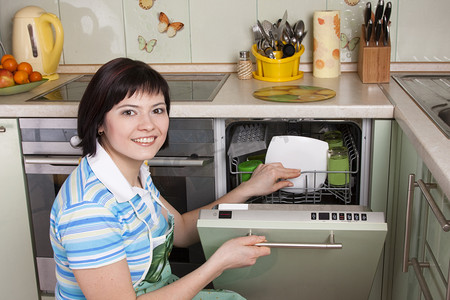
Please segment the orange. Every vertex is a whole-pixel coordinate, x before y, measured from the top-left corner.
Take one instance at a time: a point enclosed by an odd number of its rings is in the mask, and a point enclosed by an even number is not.
[[[0,63],[1,64],[3,65],[3,62],[8,59],[16,59],[12,56],[14,55],[6,54],[2,56]]]
[[[11,58],[7,59],[2,63],[3,68],[10,71],[11,72],[15,72],[17,68],[17,63],[15,59]]]
[[[30,83],[31,82],[33,82],[42,80],[42,76],[40,72],[36,71],[33,71],[29,76]]]
[[[16,83],[17,84],[25,84],[30,82],[28,73],[26,71],[20,70],[18,71],[16,71],[14,75],[14,80]]]
[[[31,64],[30,64],[27,62],[21,62],[19,65],[18,63],[17,70],[21,70],[26,71],[29,75],[33,72],[33,68],[32,68]]]

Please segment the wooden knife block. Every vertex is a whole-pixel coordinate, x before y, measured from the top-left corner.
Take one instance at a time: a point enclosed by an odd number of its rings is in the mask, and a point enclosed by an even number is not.
[[[358,75],[363,83],[387,83],[390,79],[390,64],[391,44],[389,39],[388,41],[388,45],[384,46],[383,42],[384,36],[383,32],[377,47],[374,38],[374,31],[372,34],[368,46],[366,45],[365,28],[363,23],[361,31],[361,37],[359,45],[358,70]]]

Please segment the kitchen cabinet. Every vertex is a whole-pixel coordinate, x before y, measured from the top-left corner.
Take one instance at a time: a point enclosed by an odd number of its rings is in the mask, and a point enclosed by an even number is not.
[[[0,291],[2,299],[38,299],[38,292],[32,246],[24,176],[19,135],[18,123],[17,119],[0,119],[0,200],[1,204],[0,217],[0,234],[2,238],[0,250],[0,264],[2,271],[0,274]]]
[[[409,175],[414,174],[413,180],[417,182],[421,180],[426,183],[435,184],[428,187],[438,207],[447,218],[450,214],[450,203],[448,199],[435,182],[432,175],[398,124],[393,121],[389,190],[389,201],[391,205],[394,217],[391,223],[391,229],[394,233],[391,237],[392,250],[388,266],[390,266],[388,283],[390,292],[388,299],[404,300],[424,299],[423,293],[413,267],[410,265],[407,272],[403,272],[404,251],[407,211],[408,187],[410,183]],[[410,228],[409,260],[415,257],[420,264],[425,262],[429,265],[420,269],[431,295],[432,299],[445,299],[448,279],[450,256],[450,233],[443,231],[423,194],[416,186],[411,203]]]

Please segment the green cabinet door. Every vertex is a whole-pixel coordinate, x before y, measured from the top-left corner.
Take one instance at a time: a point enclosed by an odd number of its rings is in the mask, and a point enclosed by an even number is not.
[[[450,259],[450,233],[443,231],[432,211],[429,209],[429,205],[423,194],[418,187],[413,188],[413,196],[411,200],[411,217],[409,222],[410,230],[410,240],[407,272],[403,272],[405,240],[407,209],[409,178],[409,174],[414,174],[413,185],[422,179],[424,183],[433,183],[433,177],[411,143],[398,124],[394,121],[392,133],[392,159],[390,167],[390,195],[389,202],[392,206],[394,218],[391,225],[396,234],[391,235],[393,241],[391,270],[389,273],[390,295],[387,299],[404,300],[414,300],[424,299],[424,290],[428,289],[432,299],[446,299],[446,282],[448,282],[448,271]],[[429,190],[436,201],[438,206],[447,218],[450,216],[450,205],[448,199],[438,187]],[[411,263],[412,258],[416,258],[418,263],[430,266],[421,268],[417,275]],[[419,280],[422,275],[425,280],[426,288],[419,286]]]
[[[0,200],[1,204],[0,217],[0,235],[2,240],[0,250],[0,298],[5,299],[14,299],[21,300],[38,299],[38,292],[34,260],[32,247],[30,226],[28,213],[24,175],[21,152],[18,123],[17,119],[0,119]]]

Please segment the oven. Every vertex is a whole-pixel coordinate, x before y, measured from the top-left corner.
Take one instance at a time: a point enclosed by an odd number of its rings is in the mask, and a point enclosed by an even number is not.
[[[49,237],[49,220],[52,204],[61,186],[67,177],[77,165],[81,156],[81,149],[72,146],[71,140],[76,134],[77,120],[72,118],[23,118],[19,120],[22,142],[23,155],[26,177],[29,209],[31,218],[34,252],[36,262],[40,291],[44,294],[52,294],[56,283],[55,270],[55,265]],[[216,143],[214,143],[214,129],[217,125],[213,119],[171,119],[168,136],[169,140],[168,147],[160,151],[156,157],[148,162],[153,180],[163,196],[181,213],[204,205],[216,199],[215,163]],[[204,256],[201,246],[198,244],[188,248],[174,248],[170,258],[172,268],[174,273],[181,276],[195,268],[204,261]]]

